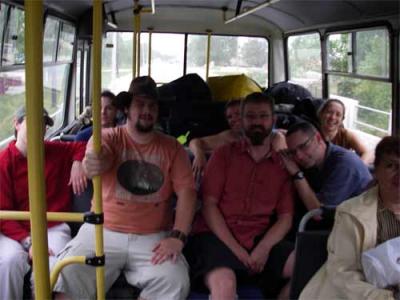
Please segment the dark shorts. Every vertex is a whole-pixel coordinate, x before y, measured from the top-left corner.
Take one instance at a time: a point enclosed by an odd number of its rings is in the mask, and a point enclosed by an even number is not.
[[[262,273],[255,275],[250,275],[247,268],[239,260],[227,246],[212,233],[206,232],[191,237],[184,252],[190,267],[190,274],[193,289],[204,290],[204,276],[213,269],[220,267],[226,267],[232,269],[235,273],[237,277],[238,283],[254,282],[261,285],[263,289],[267,285],[276,287],[278,291],[286,281],[282,276],[283,269],[289,255],[294,249],[294,245],[290,242],[282,240],[271,249],[268,260]]]

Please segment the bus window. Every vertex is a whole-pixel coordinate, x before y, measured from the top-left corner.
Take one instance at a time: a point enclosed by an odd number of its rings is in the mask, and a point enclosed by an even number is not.
[[[12,136],[14,131],[13,128],[12,123],[15,111],[21,106],[25,105],[25,69],[0,73],[0,103],[2,108],[0,111],[0,142]],[[60,64],[62,65],[46,66],[43,72],[43,81],[44,87],[43,91],[44,101],[44,106],[50,115],[54,120],[54,126],[50,129],[53,130],[58,129],[62,124],[63,120],[64,106],[66,94],[67,83],[69,68],[69,64]]]
[[[345,104],[346,110],[345,126],[355,131],[364,140],[366,145],[373,149],[381,137],[385,136],[391,133],[392,86],[389,77],[389,38],[388,31],[382,28],[367,30],[363,30],[346,33],[328,35],[328,85],[330,98],[337,98]]]
[[[54,18],[49,17],[46,21],[44,36],[44,52],[43,56],[45,64],[43,70],[43,94],[44,106],[50,115],[54,120],[54,125],[48,132],[49,135],[61,127],[64,121],[64,116],[69,74],[71,65],[73,45],[75,34],[75,28],[67,24],[63,24],[62,31],[60,37],[61,41],[57,43],[58,35],[58,27],[62,22],[58,21]],[[15,112],[19,107],[25,105],[25,83],[24,52],[24,11],[18,8],[11,7],[10,19],[4,33],[4,45],[2,63],[7,66],[13,64],[22,64],[15,69],[10,70],[4,70],[0,72],[0,104],[2,108],[0,112],[0,148],[6,145],[13,137],[14,130],[12,125]],[[58,50],[59,56],[59,60],[69,60],[69,63],[59,63],[55,64],[57,44],[60,45]],[[0,24],[4,28],[4,13],[7,9],[2,5]]]
[[[119,93],[121,91],[127,90],[132,79],[132,44],[133,34],[130,32],[108,32],[103,40],[102,63],[102,89],[108,89],[115,93]]]
[[[81,93],[82,73],[82,64],[83,58],[82,60],[83,53],[82,49],[78,49],[77,51],[76,58],[76,74],[75,95],[75,118],[77,118],[80,114],[82,112],[81,107]]]
[[[209,76],[220,76],[238,74],[244,74],[255,80],[260,86],[268,87],[268,40],[264,38],[237,36],[211,36],[210,55],[210,69]],[[190,34],[188,38],[187,73],[198,73],[204,80],[206,75],[206,61],[207,35],[194,35]]]
[[[46,66],[43,71],[43,90],[44,106],[47,110],[50,115],[54,120],[54,124],[52,130],[58,129],[63,123],[64,110],[64,106],[66,102],[67,88],[68,76],[70,68],[70,64],[59,64],[61,65]]]
[[[0,114],[0,149],[4,146],[13,138],[14,132],[13,125],[13,121],[14,115],[17,109],[25,103],[25,72],[23,69],[14,71],[0,73],[0,103],[1,107]]]
[[[55,62],[56,60],[56,56],[57,44],[60,22],[54,18],[48,17],[46,19],[45,31],[44,33],[43,54],[43,62]]]
[[[353,71],[352,59],[350,54],[352,50],[351,41],[351,35],[347,33],[342,34],[333,34],[328,37],[327,51],[328,53],[328,70],[338,72],[345,72],[345,73]]]
[[[357,68],[356,73],[362,75],[389,78],[389,40],[388,31],[385,29],[377,29],[379,30],[364,31],[356,32],[356,64]]]
[[[2,43],[2,41],[1,37],[3,37],[3,33],[6,19],[7,16],[8,6],[3,3],[0,3],[0,47]]]
[[[322,97],[322,88],[321,65],[321,48],[320,37],[318,33],[289,36],[287,41],[288,57],[288,68],[289,72],[288,77],[291,82],[305,87],[311,92],[314,97]]]
[[[57,57],[57,61],[70,61],[72,60],[73,48],[75,37],[75,27],[65,23],[62,23],[62,27],[59,40],[58,52]]]
[[[9,19],[9,23],[6,32],[5,31],[2,65],[6,65],[23,64],[25,60],[24,53],[24,33],[25,35],[24,11],[20,9],[15,7],[11,7],[11,11]]]
[[[127,90],[132,79],[132,42],[133,36],[132,32],[108,32],[103,43],[102,68],[102,88],[111,90],[116,93]],[[184,34],[153,33],[152,38],[151,75],[157,83],[164,83],[169,82],[183,75],[184,47]],[[141,47],[140,56],[140,76],[148,74],[148,63],[149,33],[141,33],[140,40]],[[127,55],[120,55],[124,53]]]
[[[187,73],[196,73],[200,76],[205,80],[206,78],[206,62],[207,40],[208,39],[207,35],[200,35],[188,34],[187,57]]]
[[[184,53],[184,46],[185,38],[183,34],[176,34],[154,33],[152,35],[152,50],[151,75],[157,83],[167,83],[182,76],[183,75]]]

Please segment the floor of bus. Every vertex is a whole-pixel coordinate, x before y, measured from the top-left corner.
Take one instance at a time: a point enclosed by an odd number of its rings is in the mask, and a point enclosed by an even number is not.
[[[140,290],[136,288],[129,285],[123,276],[120,276],[106,295],[106,299],[138,299],[140,292]],[[238,299],[275,299],[268,297],[266,298],[258,287],[252,285],[246,284],[238,287]],[[30,272],[25,276],[24,293],[24,300],[29,300],[34,299],[31,294],[30,280],[31,272]],[[187,299],[190,300],[203,300],[209,299],[209,294],[195,291],[191,291]]]

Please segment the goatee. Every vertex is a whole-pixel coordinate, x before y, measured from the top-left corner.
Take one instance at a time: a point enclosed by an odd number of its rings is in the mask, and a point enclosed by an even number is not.
[[[139,132],[144,133],[148,133],[152,131],[154,127],[153,123],[152,125],[144,126],[138,122],[135,125],[135,126],[138,131]]]
[[[263,127],[263,126],[258,125],[254,125],[249,128],[249,129],[245,131],[245,135],[249,138],[250,141],[253,146],[258,146],[262,145],[266,137],[267,138],[269,136],[272,130],[273,129],[268,130]]]

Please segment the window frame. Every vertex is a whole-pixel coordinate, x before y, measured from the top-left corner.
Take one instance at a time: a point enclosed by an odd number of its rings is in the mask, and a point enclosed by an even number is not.
[[[182,70],[182,76],[187,75],[187,64],[188,38],[189,35],[202,35],[206,36],[209,35],[205,32],[201,33],[195,32],[187,32],[183,33],[179,32],[160,32],[152,30],[151,31],[147,30],[144,30],[140,33],[147,33],[158,34],[156,33],[165,34],[180,34],[184,36],[184,50]],[[265,88],[271,87],[272,76],[271,71],[271,43],[270,39],[266,36],[254,35],[243,35],[221,34],[212,34],[212,36],[235,37],[261,38],[267,40],[267,46],[268,54],[267,59],[268,69],[266,70],[267,74],[268,84]],[[113,32],[120,33],[125,32],[129,32],[131,31],[111,30],[106,30],[105,35]],[[142,77],[142,74],[138,75]]]
[[[290,80],[289,75],[289,51],[288,46],[289,38],[294,36],[307,35],[318,33],[320,40],[321,56],[320,54],[321,64],[321,83],[322,97],[326,96],[325,95],[324,93],[325,89],[324,70],[324,42],[323,44],[324,35],[318,30],[311,30],[307,31],[304,31],[292,33],[285,35],[283,41],[284,49],[284,59],[285,81],[289,81]]]
[[[384,23],[378,23],[376,24],[370,24],[369,26],[355,27],[350,27],[347,29],[336,29],[327,30],[324,34],[324,38],[325,42],[323,51],[324,55],[325,66],[323,70],[323,76],[327,75],[333,75],[369,80],[393,83],[393,73],[392,69],[393,55],[393,32],[392,28],[390,24]],[[368,75],[364,75],[356,73],[358,65],[356,57],[357,53],[356,44],[356,32],[371,31],[377,29],[386,29],[388,33],[389,49],[389,63],[388,61],[389,68],[388,77],[383,77]],[[328,36],[335,34],[344,34],[347,33],[351,34],[352,60],[352,72],[343,72],[331,70],[328,69]]]

